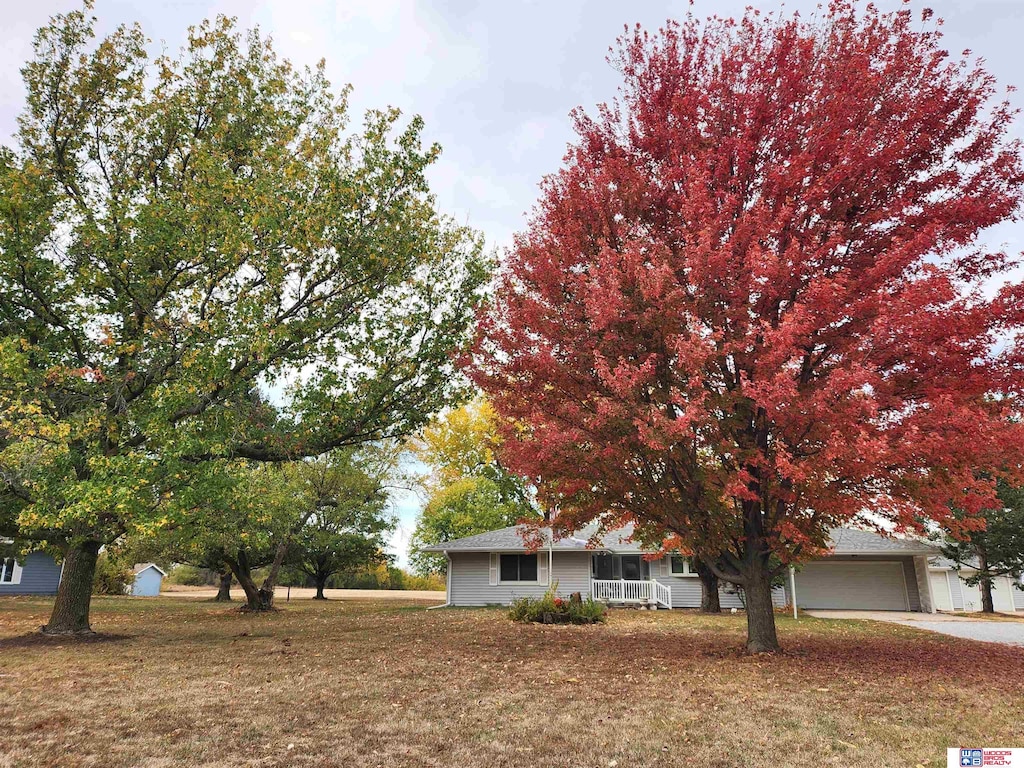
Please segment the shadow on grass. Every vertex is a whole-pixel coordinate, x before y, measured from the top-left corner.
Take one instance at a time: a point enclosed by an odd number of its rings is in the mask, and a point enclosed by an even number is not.
[[[29,648],[51,648],[66,645],[95,645],[125,641],[132,639],[134,635],[101,633],[77,635],[46,635],[41,632],[32,633],[4,638],[0,638],[0,651]]]

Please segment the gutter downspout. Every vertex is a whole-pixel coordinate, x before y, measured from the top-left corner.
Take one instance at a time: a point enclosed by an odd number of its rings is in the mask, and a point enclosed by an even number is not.
[[[793,613],[793,618],[798,620],[798,614],[795,579],[795,568],[791,565],[789,566],[790,588],[790,592],[792,601]]]
[[[425,610],[431,610],[439,608],[450,607],[451,605],[451,581],[452,563],[450,555],[448,551],[445,551],[446,561],[446,602],[440,605],[430,606]]]

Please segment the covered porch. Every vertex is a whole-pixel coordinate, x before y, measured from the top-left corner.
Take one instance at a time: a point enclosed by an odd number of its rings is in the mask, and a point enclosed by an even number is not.
[[[655,608],[672,608],[671,587],[652,578],[650,563],[639,554],[617,554],[602,552],[593,554],[591,558],[591,598],[616,606],[633,606]]]
[[[591,583],[591,595],[593,599],[615,605],[632,605],[655,608],[659,607],[671,609],[672,605],[670,587],[655,580],[605,580],[593,579]]]

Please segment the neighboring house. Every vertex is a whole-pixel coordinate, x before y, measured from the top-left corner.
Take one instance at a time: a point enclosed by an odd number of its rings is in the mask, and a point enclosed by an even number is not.
[[[140,563],[133,566],[134,579],[130,594],[134,596],[158,596],[160,592],[162,579],[167,574],[154,563]]]
[[[938,610],[976,612],[982,609],[981,589],[979,585],[968,586],[966,579],[976,574],[978,569],[964,565],[959,572],[955,569],[952,561],[942,557],[933,557],[929,563],[931,583]],[[1024,610],[1024,590],[1015,586],[1014,580],[1006,576],[998,576],[993,579],[993,607],[996,612],[1012,612],[1016,610]]]
[[[20,561],[12,557],[0,559],[0,595],[56,595],[62,572],[62,566],[57,564],[51,556],[42,552],[31,552]]]
[[[550,532],[545,530],[545,545],[535,553],[528,552],[517,527],[506,528],[435,545],[426,550],[444,553],[448,559],[447,602],[455,606],[506,605],[519,596],[540,596],[554,583],[562,596],[576,592],[616,604],[636,604],[662,608],[688,608],[700,606],[701,584],[686,557],[643,558],[654,553],[629,540],[631,526],[604,535],[596,549],[587,546],[595,529],[593,525],[572,536],[551,541]],[[927,560],[938,552],[933,545],[914,539],[897,539],[862,530],[842,528],[832,530],[832,554],[807,564],[786,578],[786,586],[772,590],[776,606],[792,604],[794,585],[797,605],[802,608],[916,611],[935,612]],[[724,608],[742,607],[742,598],[723,584],[721,603]]]

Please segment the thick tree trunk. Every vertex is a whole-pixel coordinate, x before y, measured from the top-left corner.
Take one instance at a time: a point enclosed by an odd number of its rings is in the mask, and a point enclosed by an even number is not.
[[[324,595],[324,591],[326,584],[327,577],[320,578],[318,576],[315,580],[316,586],[316,594],[314,599],[321,600],[327,600],[326,596]]]
[[[982,613],[994,613],[994,603],[992,589],[992,580],[989,578],[985,578],[980,583],[980,588],[982,599]]]
[[[754,654],[773,652],[779,650],[771,591],[771,584],[767,573],[762,568],[746,575],[746,582],[743,586],[746,604],[747,626],[748,633],[747,642],[747,652]]]
[[[230,568],[228,568],[221,572],[218,592],[215,601],[222,602],[231,602],[232,600],[230,589],[232,584],[233,574]]]
[[[250,565],[245,550],[241,550],[236,558],[225,558],[246,597],[246,604],[242,609],[246,611],[260,612],[273,610],[273,587],[269,591],[258,586],[252,576]]]
[[[698,561],[696,565],[697,573],[701,583],[702,592],[701,599],[701,612],[706,613],[721,613],[719,587],[719,578],[702,562]]]
[[[235,574],[245,594],[247,603],[243,610],[257,612],[273,610],[274,593],[272,587],[269,591],[257,585],[249,573],[245,572]]]
[[[99,550],[101,545],[99,541],[87,540],[69,546],[66,556],[57,594],[49,621],[42,629],[43,634],[61,635],[70,634],[92,634],[89,618],[92,590]]]

